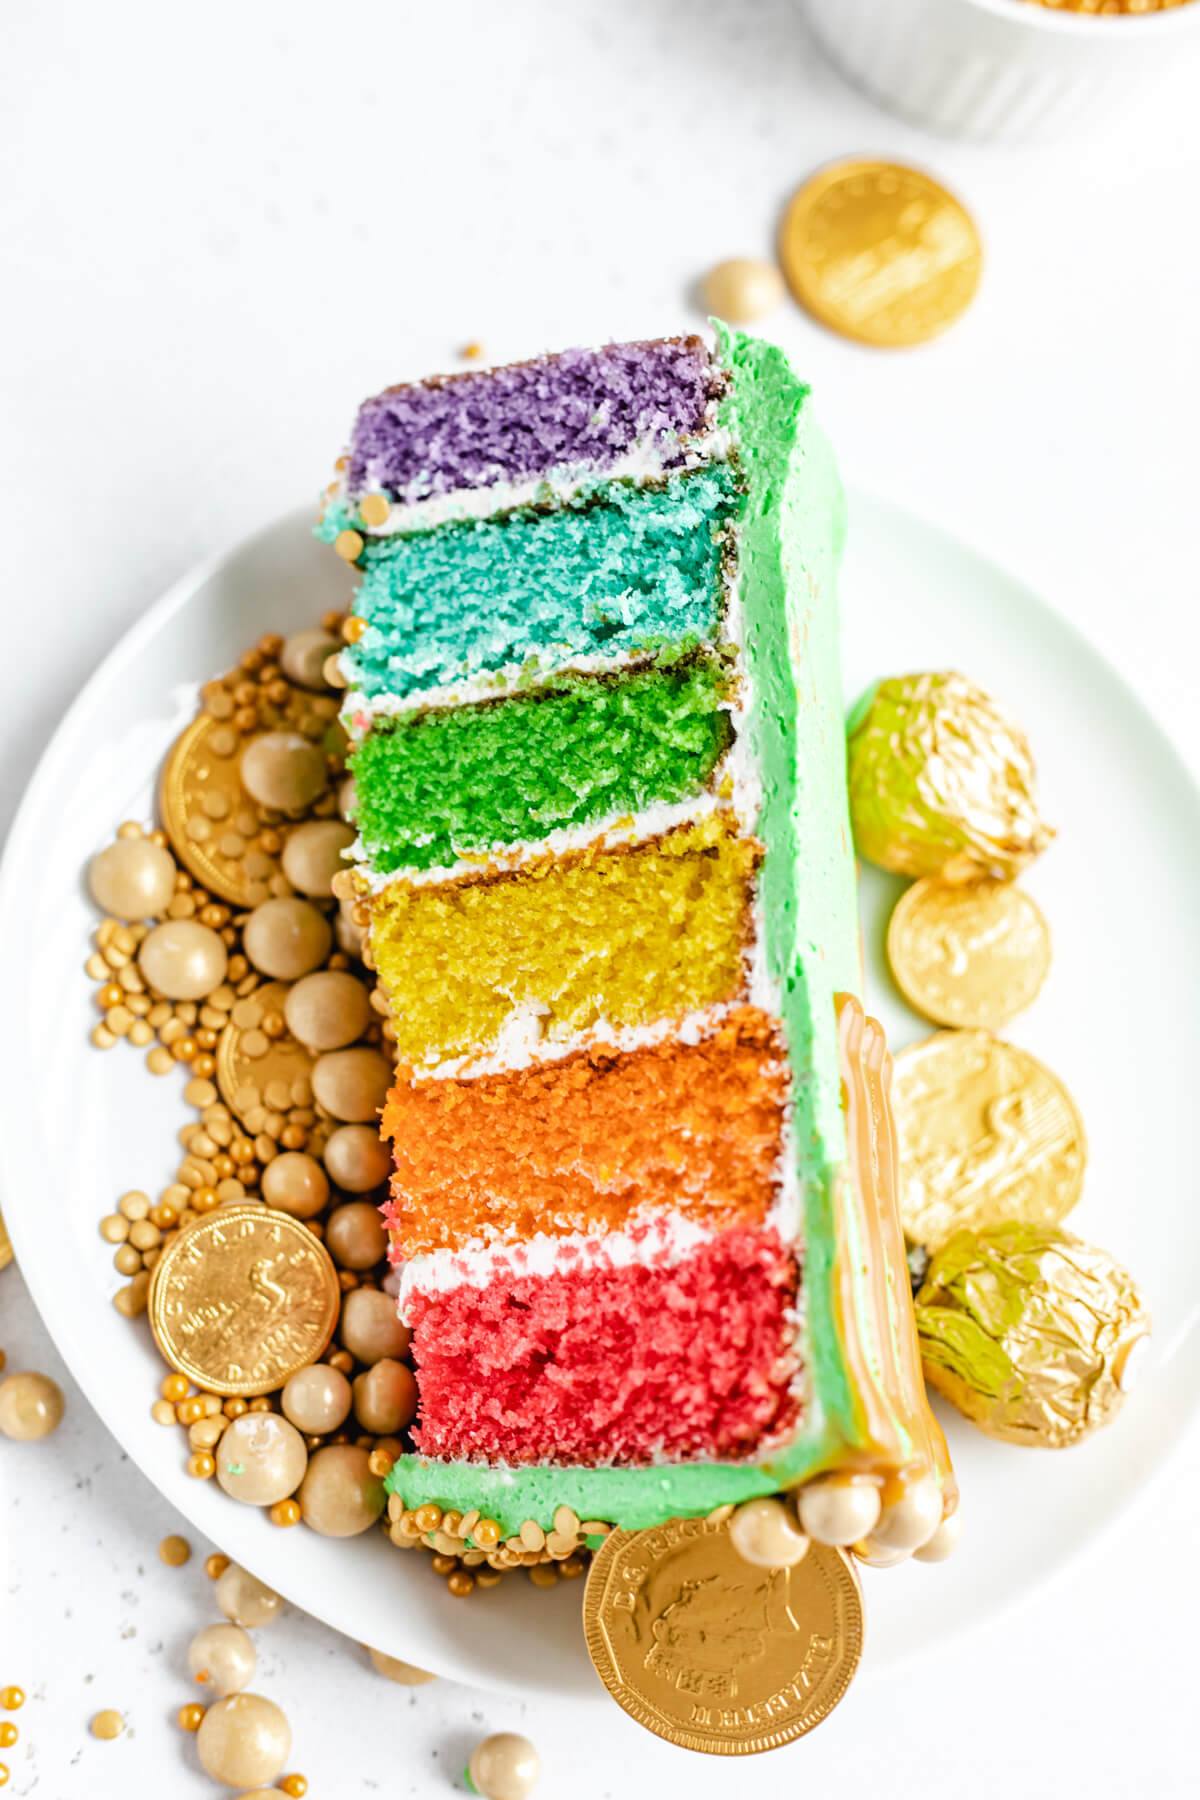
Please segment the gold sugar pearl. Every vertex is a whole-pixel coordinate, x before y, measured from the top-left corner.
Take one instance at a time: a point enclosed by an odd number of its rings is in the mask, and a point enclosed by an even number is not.
[[[475,1583],[475,1578],[473,1574],[464,1569],[455,1569],[448,1577],[446,1585],[450,1593],[456,1597],[465,1597],[474,1591]],[[433,1558],[436,1563],[441,1558]]]
[[[540,1773],[540,1760],[533,1744],[526,1737],[512,1733],[500,1733],[489,1737],[475,1747],[469,1759],[468,1772],[471,1783],[482,1800],[526,1800],[536,1786]]]
[[[183,1730],[190,1733],[198,1731],[206,1712],[206,1707],[193,1701],[180,1708],[177,1715],[178,1723]]]
[[[13,1440],[26,1441],[38,1440],[51,1434],[61,1422],[66,1404],[61,1389],[49,1376],[34,1371],[24,1371],[12,1374],[0,1382],[0,1433]]]
[[[352,529],[345,529],[338,534],[334,542],[334,548],[338,555],[348,562],[356,561],[364,549],[364,540],[360,533]]]
[[[295,1499],[287,1498],[277,1502],[269,1508],[269,1516],[272,1523],[278,1527],[287,1528],[300,1522],[302,1515],[299,1503]]]
[[[221,1553],[212,1553],[207,1557],[204,1565],[206,1574],[211,1580],[216,1581],[230,1565],[230,1558]]]
[[[390,503],[383,493],[371,493],[362,498],[359,508],[361,520],[370,527],[378,527],[386,523],[390,513]]]
[[[10,1711],[18,1710],[24,1704],[26,1696],[23,1690],[17,1685],[8,1685],[0,1689],[0,1708]]]
[[[736,324],[752,322],[775,310],[784,298],[784,283],[779,270],[773,263],[753,258],[733,258],[716,265],[702,278],[701,291],[705,310]]]
[[[99,1739],[110,1740],[117,1738],[125,1729],[125,1720],[121,1713],[113,1709],[104,1709],[93,1716],[90,1727],[92,1734]]]
[[[187,1563],[191,1556],[191,1546],[187,1539],[177,1534],[170,1534],[161,1541],[158,1548],[159,1559],[169,1567],[181,1567]]]
[[[19,1735],[18,1728],[10,1721],[2,1721],[0,1725],[0,1748],[9,1748],[17,1742]]]
[[[277,1780],[276,1784],[280,1792],[288,1796],[290,1800],[303,1800],[308,1791],[308,1781],[303,1775],[297,1773],[288,1775]]]
[[[491,1550],[498,1546],[502,1535],[500,1526],[494,1519],[483,1518],[476,1521],[470,1532],[471,1539],[482,1550]]]
[[[188,1459],[186,1466],[188,1475],[197,1479],[209,1479],[214,1475],[216,1466],[215,1460],[211,1452],[201,1451],[192,1454]]]

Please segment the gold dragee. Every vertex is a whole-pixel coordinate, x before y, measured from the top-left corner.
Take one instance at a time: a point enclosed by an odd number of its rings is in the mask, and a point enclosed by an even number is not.
[[[746,1755],[777,1747],[813,1730],[841,1700],[857,1667],[862,1645],[862,1600],[851,1560],[843,1551],[814,1543],[803,1560],[786,1569],[757,1568],[743,1561],[730,1541],[727,1519],[678,1519],[641,1532],[611,1531],[592,1562],[584,1600],[584,1625],[589,1654],[608,1692],[640,1725],[676,1745],[717,1755]]]
[[[1130,1353],[1150,1332],[1150,1318],[1132,1278],[1105,1252],[1055,1227],[1009,1222],[984,1231],[959,1231],[933,1258],[914,1304],[926,1380],[987,1434],[1011,1442],[1057,1448],[1078,1442],[1115,1417],[1129,1383]]]
[[[887,869],[915,877],[938,875],[945,881],[964,882],[990,876],[1011,879],[1051,842],[1055,832],[1041,817],[1035,801],[1035,765],[1026,735],[1009,711],[959,673],[934,671],[895,677],[880,682],[855,710],[848,738],[849,797],[855,848],[861,856]]]
[[[797,300],[822,323],[845,336],[875,346],[898,347],[926,341],[959,318],[977,291],[983,253],[975,226],[966,210],[945,188],[920,171],[896,164],[854,159],[821,170],[798,191],[788,206],[780,233],[779,253],[785,276]]]
[[[938,1025],[997,1028],[1032,1003],[1050,968],[1050,933],[1044,917],[1029,895],[1012,884],[990,881],[964,885],[928,878],[912,884],[894,908],[888,927],[887,952],[893,975],[906,1000],[915,1010]]]
[[[1087,1153],[1084,1129],[1078,1111],[1062,1083],[1031,1054],[982,1030],[942,1032],[903,1053],[895,1059],[892,1097],[898,1135],[901,1219],[906,1235],[932,1252],[962,1228],[980,1229],[1011,1220],[1042,1226],[1056,1225],[1072,1210],[1081,1192]]]

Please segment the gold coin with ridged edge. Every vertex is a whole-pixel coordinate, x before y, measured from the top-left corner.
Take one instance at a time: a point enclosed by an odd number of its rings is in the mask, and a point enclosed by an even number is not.
[[[312,1106],[311,1074],[316,1058],[289,1033],[272,1040],[262,1029],[262,1021],[272,1013],[282,1016],[290,987],[286,982],[267,982],[237,1001],[217,1044],[215,1075],[222,1099],[248,1130],[247,1115],[260,1106],[286,1115],[289,1108]]]
[[[1025,890],[999,880],[957,885],[929,877],[912,884],[892,911],[887,934],[887,954],[896,982],[912,1008],[935,1023],[955,1027],[998,1027],[1033,1003],[1049,971],[1051,956],[1050,931],[1039,908]]]
[[[785,212],[779,240],[780,261],[795,298],[819,321],[844,336],[874,346],[899,347],[924,342],[952,324],[969,305],[979,284],[983,254],[977,230],[965,208],[941,185],[922,172],[901,165],[869,160],[850,160],[823,169],[796,193]]]
[[[907,1236],[933,1253],[959,1229],[984,1230],[1009,1221],[1053,1227],[1068,1215],[1080,1197],[1087,1157],[1086,1135],[1078,1110],[1059,1078],[1027,1051],[981,1030],[944,1031],[898,1055],[894,1064],[892,1103],[898,1134],[901,1221]]]
[[[716,1755],[748,1755],[776,1748],[807,1733],[827,1717],[848,1688],[862,1652],[862,1610],[858,1579],[846,1552],[813,1543],[799,1565],[775,1570],[753,1566],[739,1557],[730,1540],[727,1521],[677,1519],[640,1532],[613,1530],[593,1557],[584,1598],[584,1628],[589,1654],[604,1685],[623,1710],[649,1731],[681,1747]]]
[[[291,1375],[318,1359],[331,1337],[339,1314],[340,1290],[336,1269],[323,1244],[304,1225],[287,1214],[261,1206],[222,1206],[191,1224],[167,1245],[155,1266],[150,1285],[148,1315],[155,1340],[167,1364],[205,1390],[228,1396],[256,1395],[280,1389]]]
[[[0,1268],[4,1267],[13,1260],[14,1253],[12,1247],[2,1215],[0,1215]]]
[[[163,824],[174,851],[192,875],[215,897],[241,907],[253,907],[271,897],[270,878],[280,872],[279,855],[265,851],[258,840],[267,826],[260,810],[245,792],[239,774],[240,754],[245,741],[231,724],[202,713],[179,735],[164,764],[160,788],[160,805]]]

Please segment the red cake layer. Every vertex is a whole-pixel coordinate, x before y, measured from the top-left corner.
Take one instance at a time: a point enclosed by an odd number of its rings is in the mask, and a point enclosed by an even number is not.
[[[396,1171],[385,1216],[402,1258],[468,1243],[620,1228],[636,1210],[675,1210],[716,1226],[761,1223],[775,1198],[787,1081],[784,1047],[776,1023],[761,1010],[740,1007],[696,1045],[671,1040],[624,1053],[593,1048],[555,1062],[469,1080],[399,1081],[384,1111],[383,1129],[393,1140]]]
[[[578,1464],[734,1459],[762,1451],[764,1442],[793,1432],[800,1408],[791,1387],[796,1373],[793,1312],[797,1287],[796,1261],[775,1233],[742,1227],[714,1234],[677,1261],[615,1267],[594,1262],[545,1275],[519,1274],[503,1255],[497,1255],[494,1278],[483,1288],[463,1282],[444,1293],[413,1291],[407,1301],[421,1410],[413,1444],[426,1456],[526,1464],[545,1462]]]

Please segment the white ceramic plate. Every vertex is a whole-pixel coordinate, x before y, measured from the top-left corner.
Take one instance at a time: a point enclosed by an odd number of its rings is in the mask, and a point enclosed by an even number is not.
[[[1068,627],[1011,577],[932,527],[863,497],[855,499],[844,587],[847,698],[880,674],[937,666],[961,668],[1013,705],[1038,749],[1045,806],[1062,836],[1027,878],[1055,930],[1056,958],[1045,994],[1011,1032],[1064,1077],[1083,1108],[1093,1151],[1085,1193],[1072,1224],[1125,1260],[1143,1282],[1156,1315],[1157,1339],[1121,1420],[1083,1447],[1059,1455],[994,1444],[953,1417],[947,1421],[963,1490],[967,1539],[952,1564],[867,1573],[867,1667],[881,1669],[984,1619],[1045,1581],[1123,1510],[1167,1456],[1200,1394],[1200,1237],[1182,1129],[1194,1111],[1193,1022],[1200,1013],[1200,942],[1191,915],[1200,882],[1200,801],[1176,755],[1123,683]],[[292,1600],[350,1636],[444,1674],[485,1686],[598,1696],[579,1626],[579,1585],[544,1592],[518,1580],[455,1602],[421,1558],[394,1551],[378,1533],[344,1542],[279,1528],[184,1472],[181,1437],[152,1423],[149,1411],[162,1372],[144,1320],[133,1328],[109,1304],[119,1280],[95,1227],[128,1187],[157,1191],[173,1174],[185,1110],[176,1076],[156,1080],[127,1045],[102,1055],[89,1046],[94,986],[82,972],[94,923],[81,872],[123,818],[150,816],[156,765],[194,709],[196,687],[264,631],[303,628],[347,597],[349,576],[296,512],[179,584],[119,643],[69,711],[35,776],[9,842],[0,889],[0,941],[24,951],[10,960],[4,1022],[12,1066],[3,1085],[3,1208],[28,1284],[71,1371],[130,1456],[196,1527]],[[901,884],[868,870],[862,884],[871,1001],[897,1049],[926,1033],[891,988],[881,950],[888,909]]]

